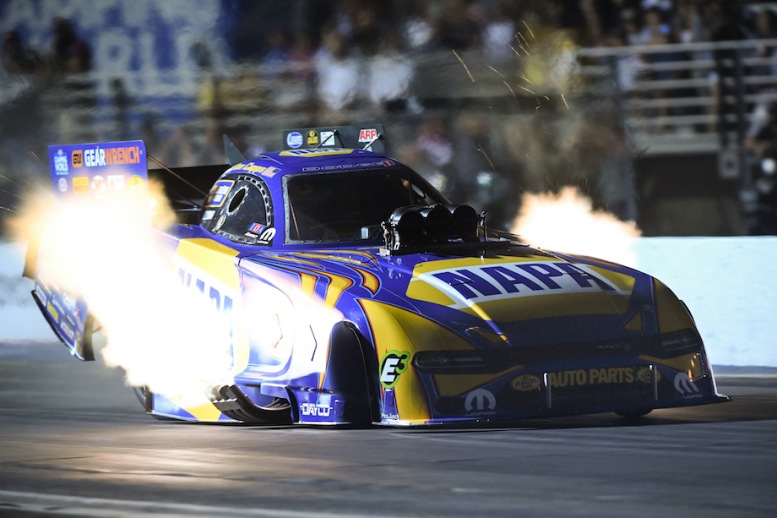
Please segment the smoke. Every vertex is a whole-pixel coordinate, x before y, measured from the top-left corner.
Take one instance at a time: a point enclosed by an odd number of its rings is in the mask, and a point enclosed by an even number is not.
[[[231,360],[227,347],[214,347],[214,344],[230,344],[230,326],[220,312],[216,311],[205,297],[195,296],[173,274],[170,261],[174,249],[159,238],[159,233],[174,221],[174,214],[158,185],[151,183],[147,196],[96,199],[90,196],[56,197],[47,190],[39,189],[25,197],[19,215],[11,221],[9,226],[16,239],[25,241],[32,236],[40,236],[39,271],[48,284],[85,300],[91,313],[99,323],[101,332],[109,338],[100,353],[108,366],[125,369],[127,383],[132,386],[146,385],[153,391],[184,401],[201,402],[208,388],[229,380]]]
[[[564,187],[557,193],[525,194],[522,198],[522,208],[513,225],[512,231],[531,244],[548,250],[595,257],[630,266],[635,266],[636,258],[632,246],[641,234],[634,221],[625,222],[606,212],[594,210],[591,200],[572,187]]]

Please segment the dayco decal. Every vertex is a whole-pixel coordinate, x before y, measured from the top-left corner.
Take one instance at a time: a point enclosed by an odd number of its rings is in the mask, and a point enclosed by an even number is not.
[[[421,274],[419,278],[445,291],[454,289],[462,296],[474,302],[479,302],[509,297],[543,294],[551,294],[557,292],[586,292],[601,291],[619,293],[619,289],[602,276],[595,273],[584,266],[561,262],[526,263],[508,263],[456,268]]]
[[[609,368],[600,368],[584,369],[556,372],[549,374],[549,380],[551,387],[560,388],[578,386],[623,383],[633,383],[638,382],[645,383],[649,383],[651,379],[649,367],[634,368],[632,367],[611,367]]]
[[[393,387],[399,378],[399,377],[406,369],[408,365],[409,353],[405,352],[389,351],[383,358],[381,362],[380,373],[380,380],[382,385],[387,388]]]
[[[312,416],[327,417],[330,415],[332,407],[328,405],[323,404],[309,403],[302,403],[300,406],[302,415],[307,416]]]

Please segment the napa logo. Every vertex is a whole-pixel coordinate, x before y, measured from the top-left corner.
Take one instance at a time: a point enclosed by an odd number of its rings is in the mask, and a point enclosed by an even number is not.
[[[509,262],[455,267],[422,273],[413,279],[413,282],[422,282],[434,287],[454,300],[466,300],[451,306],[460,308],[478,303],[511,298],[562,293],[581,293],[604,292],[616,294],[628,294],[602,275],[583,265],[578,265],[565,262],[548,262]]]
[[[204,272],[191,269],[179,262],[176,269],[176,275],[181,284],[186,288],[191,290],[207,298],[210,303],[212,308],[226,316],[231,315],[234,304],[234,299],[231,293],[233,289],[228,287],[214,277],[208,275]]]

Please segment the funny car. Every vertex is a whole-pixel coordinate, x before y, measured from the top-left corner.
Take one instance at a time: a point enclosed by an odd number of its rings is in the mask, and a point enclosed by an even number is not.
[[[247,159],[226,140],[227,165],[191,170],[148,171],[143,141],[50,146],[51,179],[60,192],[139,185],[151,175],[162,175],[181,221],[158,236],[170,246],[170,273],[196,289],[231,319],[228,343],[212,344],[230,352],[230,379],[209,388],[205,403],[191,404],[145,386],[135,387],[145,411],[157,418],[204,422],[272,424],[381,425],[408,426],[514,421],[526,418],[610,412],[638,418],[654,409],[706,404],[728,400],[718,392],[702,339],[688,308],[657,278],[628,267],[591,257],[554,252],[530,246],[516,236],[488,228],[487,215],[470,206],[452,203],[413,170],[383,152],[380,124],[284,130],[282,150]],[[93,315],[88,302],[50,282],[39,242],[28,256],[24,274],[34,279],[33,297],[57,336],[79,360],[95,359],[93,334],[99,326],[99,315]],[[211,184],[198,196],[197,184]]]

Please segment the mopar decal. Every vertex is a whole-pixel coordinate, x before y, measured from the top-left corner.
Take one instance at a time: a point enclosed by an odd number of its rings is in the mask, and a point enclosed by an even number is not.
[[[495,410],[497,405],[495,395],[488,390],[480,388],[481,389],[476,389],[468,393],[464,401],[465,409],[468,415],[490,415],[495,414]]]
[[[674,384],[675,390],[681,394],[686,399],[690,399],[703,397],[699,389],[686,372],[678,372],[674,379]]]
[[[410,353],[394,351],[389,351],[384,357],[381,363],[380,372],[380,380],[382,385],[387,388],[391,387],[396,383],[400,375],[407,369]]]

